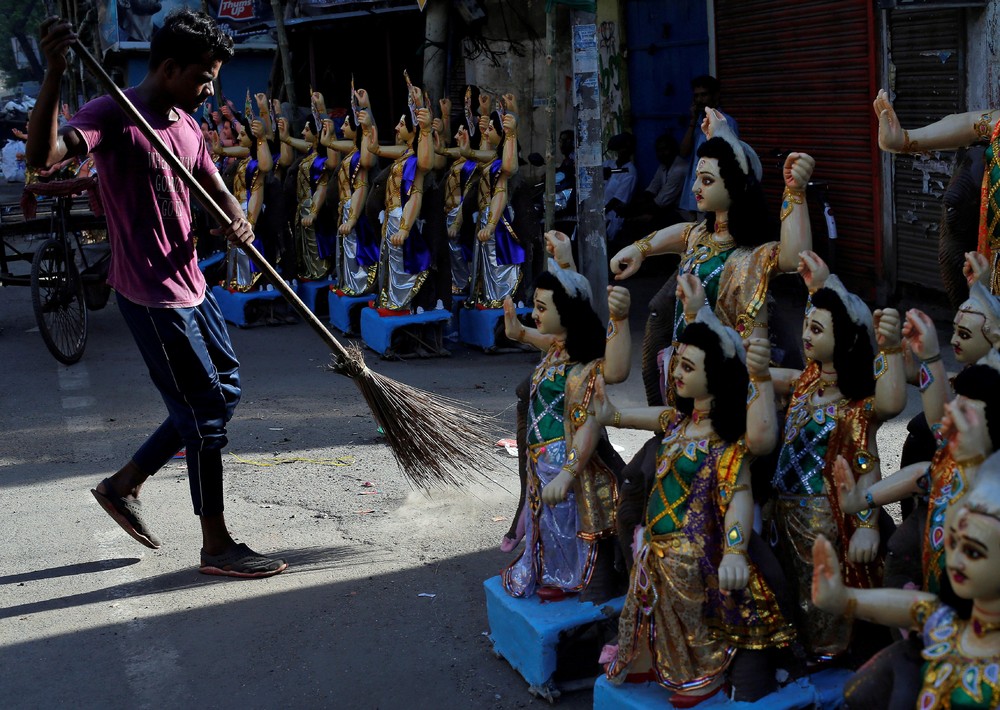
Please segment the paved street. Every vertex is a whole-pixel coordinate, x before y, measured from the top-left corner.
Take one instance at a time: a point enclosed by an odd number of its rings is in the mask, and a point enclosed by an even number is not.
[[[133,541],[106,516],[88,491],[125,461],[165,414],[114,303],[90,316],[90,339],[82,362],[67,368],[50,357],[35,328],[28,288],[0,288],[0,361],[2,365],[0,481],[5,512],[0,518],[0,688],[7,707],[258,707],[431,708],[540,706],[513,670],[490,651],[481,583],[510,559],[496,549],[516,502],[516,461],[499,449],[491,475],[498,483],[422,495],[406,485],[351,382],[324,370],[326,348],[306,325],[231,331],[242,364],[245,396],[231,425],[226,461],[227,518],[240,539],[263,551],[280,553],[291,563],[288,572],[268,580],[240,582],[197,574],[199,535],[191,510],[183,461],[171,464],[148,483],[142,494],[163,547],[154,553]],[[451,358],[403,362],[368,361],[388,376],[464,400],[499,416],[499,434],[513,436],[514,386],[531,370],[536,354],[490,355],[458,349]],[[648,278],[635,283],[634,360],[638,360],[643,307],[657,281]],[[610,391],[622,406],[644,403],[637,365],[629,382]],[[883,461],[897,462],[903,418],[882,429]],[[646,438],[641,432],[612,432],[627,457]],[[563,698],[562,708],[590,707],[589,691]]]

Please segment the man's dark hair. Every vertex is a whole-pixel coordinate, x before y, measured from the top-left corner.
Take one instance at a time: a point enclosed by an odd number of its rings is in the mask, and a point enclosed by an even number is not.
[[[232,59],[234,52],[232,39],[220,30],[218,26],[210,16],[202,12],[196,12],[186,8],[178,8],[167,15],[162,26],[154,34],[150,43],[149,69],[154,70],[168,59],[172,59],[182,67],[205,61],[206,57],[210,60],[225,63]]]
[[[695,77],[691,81],[691,89],[702,88],[706,89],[711,93],[717,93],[721,90],[721,85],[718,79],[708,74]]]
[[[663,147],[669,150],[676,155],[679,151],[679,147],[676,139],[671,133],[664,133],[657,137],[654,144],[656,148]]]

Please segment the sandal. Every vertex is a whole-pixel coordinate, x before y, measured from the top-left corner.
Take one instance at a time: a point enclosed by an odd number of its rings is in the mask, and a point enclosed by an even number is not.
[[[136,498],[119,497],[114,491],[109,479],[105,478],[101,483],[107,492],[103,493],[95,488],[90,491],[99,503],[115,522],[133,538],[147,547],[153,549],[159,549],[161,545],[160,541],[150,532],[143,518],[141,501]]]
[[[244,543],[234,545],[227,551],[219,555],[209,555],[202,551],[199,571],[204,574],[242,578],[263,578],[278,574],[287,568],[287,564],[284,560],[269,558],[255,552]]]

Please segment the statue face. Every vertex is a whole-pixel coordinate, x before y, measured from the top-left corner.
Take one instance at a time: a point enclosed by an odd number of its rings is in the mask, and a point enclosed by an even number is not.
[[[731,202],[729,194],[721,177],[717,159],[713,158],[700,158],[696,170],[696,177],[691,189],[695,197],[698,211],[707,212],[728,211]]]
[[[497,131],[492,121],[487,121],[486,129],[484,134],[488,141],[491,147],[495,147],[499,145],[501,138],[500,134]]]
[[[457,131],[454,137],[457,145],[463,149],[468,148],[470,143],[469,136],[465,126],[460,126]]]
[[[240,146],[250,148],[253,141],[251,136],[243,125],[242,123],[238,123],[238,141]]]
[[[709,394],[705,369],[704,365],[705,355],[704,351],[692,345],[682,343],[678,345],[677,354],[677,362],[673,372],[676,392],[679,396],[687,398],[703,398]]]
[[[341,125],[341,130],[346,139],[353,141],[357,136],[357,131],[353,128],[350,119],[345,119]]]
[[[990,601],[1000,598],[1000,521],[988,515],[972,512],[961,506],[949,516],[946,533],[946,555],[947,571],[955,593],[962,598]]]
[[[414,132],[409,130],[407,127],[405,119],[405,115],[401,115],[401,116],[395,130],[396,134],[396,144],[407,144],[413,140],[414,136]]]
[[[983,333],[983,327],[986,321],[985,316],[979,313],[960,310],[956,315],[953,322],[953,335],[950,341],[955,353],[956,358],[962,365],[975,363],[989,352],[991,345]],[[977,308],[976,304],[972,301],[966,301],[961,308]]]
[[[832,320],[832,315],[829,310],[813,308],[808,311],[804,320],[802,337],[805,356],[809,359],[824,363],[832,362],[833,358],[835,341]]]
[[[564,337],[566,332],[553,299],[553,291],[545,289],[536,289],[534,296],[534,307],[532,314],[536,329],[543,334]]]

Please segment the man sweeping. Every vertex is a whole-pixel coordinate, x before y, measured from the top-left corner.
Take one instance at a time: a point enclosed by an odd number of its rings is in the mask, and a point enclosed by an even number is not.
[[[239,366],[221,313],[198,268],[191,222],[189,190],[115,102],[107,95],[89,102],[61,129],[57,123],[60,81],[67,68],[66,51],[76,39],[72,26],[56,17],[42,23],[41,44],[48,66],[30,122],[26,158],[31,167],[44,168],[70,157],[92,153],[99,176],[112,247],[108,281],[116,291],[118,304],[170,415],[119,471],[104,480],[91,492],[111,517],[137,541],[155,550],[161,545],[143,517],[139,494],[146,480],[185,447],[194,513],[200,517],[203,538],[200,571],[209,574],[248,578],[273,576],[288,567],[284,561],[263,556],[231,538],[223,514],[222,449],[227,443],[226,426],[240,398]],[[208,15],[180,8],[169,15],[151,40],[148,74],[125,94],[232,221],[221,232],[234,244],[245,245],[253,241],[253,230],[212,163],[199,127],[190,114],[213,94],[213,82],[223,64],[233,57],[233,44]]]

